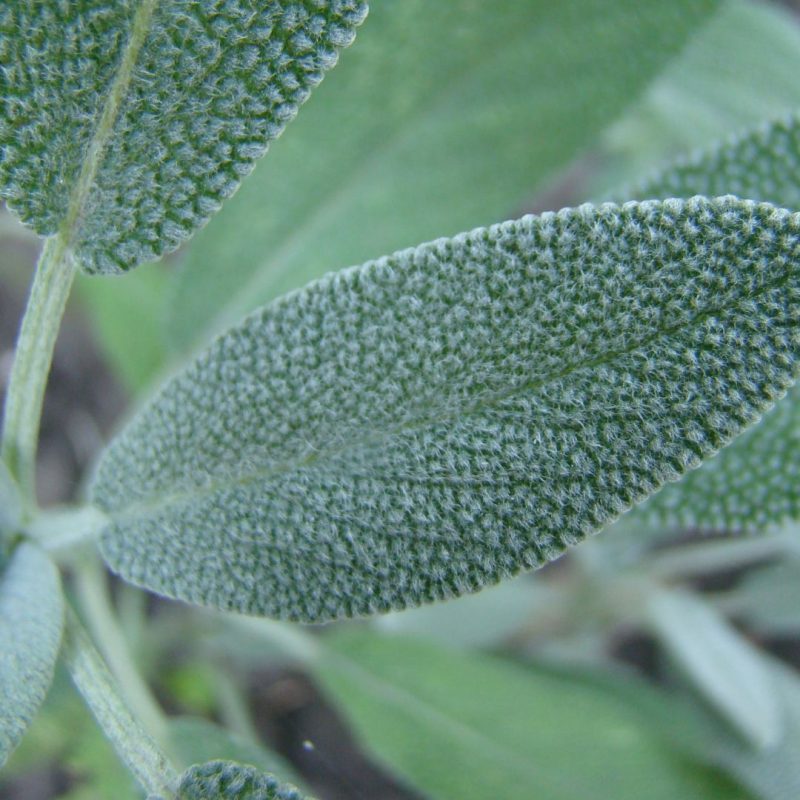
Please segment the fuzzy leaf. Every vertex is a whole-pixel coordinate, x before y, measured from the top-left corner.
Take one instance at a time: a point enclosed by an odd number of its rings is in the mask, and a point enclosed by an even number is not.
[[[794,387],[782,401],[764,415],[763,420],[715,457],[674,486],[668,487],[635,512],[635,519],[645,525],[757,532],[775,528],[791,519],[800,519],[800,387]],[[635,197],[689,197],[696,194],[730,193],[757,200],[766,200],[791,209],[800,209],[800,115],[793,115],[746,132],[707,151],[702,151],[655,174],[632,192]]]
[[[59,649],[63,624],[63,603],[58,574],[52,562],[35,546],[24,543],[18,546],[0,578],[0,697],[0,768],[19,742],[43,701],[51,683]]]
[[[458,595],[548,561],[723,446],[779,398],[797,375],[800,218],[772,207],[729,199],[698,200],[587,207],[510,222],[418,247],[321,280],[257,312],[227,333],[161,391],[104,454],[93,484],[93,499],[112,521],[101,534],[101,548],[110,565],[127,579],[168,595],[223,608],[312,621],[382,611]]]
[[[307,800],[295,787],[280,782],[274,776],[260,772],[252,767],[228,761],[214,761],[191,767],[182,776],[176,800]]]
[[[81,265],[89,272],[118,272],[177,247],[214,213],[282,130],[337,58],[337,50],[350,43],[367,7],[359,0],[87,0],[40,3],[35,0],[6,0],[0,7],[0,194],[24,221],[41,234],[63,234]]]
[[[653,696],[649,710],[660,726],[645,721],[634,703],[622,701],[586,681],[521,666],[477,653],[464,654],[409,638],[382,638],[366,632],[349,631],[325,638],[327,652],[315,666],[315,675],[361,739],[381,760],[433,800],[611,800],[669,800],[679,798],[734,800],[743,796],[712,773],[681,758],[661,741],[662,716],[691,736],[693,718],[664,698]]]
[[[189,348],[241,319],[245,313],[335,268],[357,264],[407,246],[520,213],[537,188],[593,143],[601,130],[615,119],[717,8],[718,0],[616,0],[610,4],[591,0],[494,0],[490,3],[469,0],[376,2],[357,45],[317,94],[293,129],[192,247],[176,284],[169,319],[173,341],[179,350]]]

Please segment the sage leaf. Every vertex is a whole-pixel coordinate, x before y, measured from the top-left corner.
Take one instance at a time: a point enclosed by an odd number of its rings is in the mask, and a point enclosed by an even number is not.
[[[91,273],[120,272],[177,247],[214,213],[282,130],[337,58],[338,49],[350,43],[367,7],[358,0],[188,0],[83,0],[79,2],[40,3],[33,0],[7,0],[0,7],[0,194],[21,219],[42,235],[62,234],[83,269]]]
[[[201,765],[192,766],[182,776],[176,800],[311,800],[302,795],[294,786],[282,783],[272,775],[260,772],[253,767],[234,762],[217,760]]]
[[[220,338],[146,406],[105,452],[93,482],[92,499],[111,519],[99,537],[105,558],[125,579],[174,597],[242,612],[311,620],[386,611],[461,594],[549,561],[730,441],[784,393],[797,374],[800,216],[733,198],[588,206],[509,222],[411,249],[323,279],[260,310]]]
[[[690,527],[755,533],[778,528],[788,520],[800,520],[800,388],[795,387],[748,432],[679,483],[667,488],[635,512],[637,521],[646,526]],[[766,200],[791,209],[800,209],[800,115],[794,114],[757,127],[663,169],[632,190],[634,197],[689,197],[695,194],[730,193],[757,200]]]
[[[707,770],[682,758],[662,740],[660,728],[647,722],[634,703],[626,702],[586,681],[476,653],[462,653],[407,637],[380,637],[366,632],[348,631],[325,638],[326,653],[315,666],[315,676],[369,750],[432,800],[517,800],[524,797],[539,800],[626,800],[688,798],[743,798],[742,794]],[[683,734],[690,737],[692,720],[663,697],[650,698],[649,714],[675,719],[679,715]]]
[[[0,768],[19,742],[43,701],[51,683],[60,645],[63,622],[63,602],[57,570],[51,561],[34,545],[23,543],[17,547],[0,577],[0,710]]]
[[[601,130],[620,115],[721,4],[714,0],[620,0],[608,4],[590,0],[496,0],[492,2],[404,0],[375,3],[358,42],[285,137],[191,248],[176,280],[168,323],[176,350],[193,349],[211,335],[237,322],[245,313],[336,268],[357,264],[407,246],[515,215],[529,203],[532,192],[593,144]]]
[[[779,694],[770,671],[758,651],[728,624],[724,617],[707,604],[686,592],[665,590],[655,593],[648,602],[647,615],[652,627],[679,666],[686,674],[702,695],[755,750],[775,747],[782,739],[784,732],[784,720]]]

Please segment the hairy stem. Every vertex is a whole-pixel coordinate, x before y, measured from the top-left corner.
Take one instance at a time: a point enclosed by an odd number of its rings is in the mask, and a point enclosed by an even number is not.
[[[164,798],[175,798],[179,778],[175,769],[153,739],[146,731],[127,705],[117,684],[72,609],[67,607],[63,657],[76,686],[120,757],[148,794]]]
[[[142,725],[157,742],[167,741],[166,719],[162,711],[134,662],[126,639],[120,628],[113,610],[105,572],[93,553],[76,567],[75,579],[76,592],[88,626],[113,675],[119,684],[125,699],[135,711]]]
[[[30,294],[18,337],[13,365],[6,395],[0,452],[11,473],[21,488],[26,506],[30,508],[35,502],[35,487],[34,466],[43,398],[59,328],[76,269],[63,238],[59,235],[47,239],[38,262]]]

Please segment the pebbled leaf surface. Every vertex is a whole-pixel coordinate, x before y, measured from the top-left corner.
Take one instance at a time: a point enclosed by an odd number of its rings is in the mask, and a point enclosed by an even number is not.
[[[190,767],[182,776],[176,800],[309,800],[291,785],[281,783],[274,776],[260,772],[255,768],[234,762],[218,760]]]
[[[19,742],[43,701],[51,683],[60,645],[63,622],[63,603],[59,579],[55,566],[39,549],[29,544],[24,543],[18,546],[0,577],[0,692],[0,767]]]
[[[221,337],[155,398],[107,450],[94,480],[93,498],[113,520],[100,537],[105,558],[126,579],[172,596],[229,609],[312,621],[384,611],[472,591],[526,568],[543,564],[712,454],[766,411],[795,380],[800,339],[800,218],[766,204],[700,199],[589,207],[510,222],[421,246],[326,278],[257,312]]]
[[[778,527],[787,521],[800,519],[800,389],[796,386],[763,419],[715,457],[674,485],[668,487],[634,512],[642,524],[755,533]],[[759,126],[708,149],[681,160],[652,175],[629,194],[635,197],[689,197],[696,194],[710,195],[728,193],[756,200],[766,200],[789,209],[800,209],[800,115],[794,114]]]
[[[366,14],[366,4],[357,0],[59,0],[6,0],[0,7],[0,194],[21,219],[41,234],[65,233],[80,264],[89,272],[119,272],[175,248],[208,219],[231,194],[336,61],[339,49],[352,41],[356,27]]]

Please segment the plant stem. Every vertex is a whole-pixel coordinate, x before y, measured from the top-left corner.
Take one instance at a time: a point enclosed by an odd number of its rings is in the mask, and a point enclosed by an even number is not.
[[[75,582],[77,594],[88,625],[98,646],[112,673],[118,682],[125,699],[135,711],[143,726],[158,743],[168,741],[165,716],[134,662],[126,639],[112,610],[112,604],[105,573],[96,556],[92,554],[86,558],[76,567]]]
[[[164,798],[174,798],[179,780],[176,770],[130,710],[120,693],[119,687],[87,635],[73,610],[67,607],[63,658],[79,691],[121,758],[148,794]]]
[[[28,509],[35,503],[35,485],[34,466],[43,398],[59,328],[76,269],[62,236],[58,235],[47,239],[38,261],[26,309],[18,336],[14,360],[6,396],[0,452],[12,475],[18,482]]]

